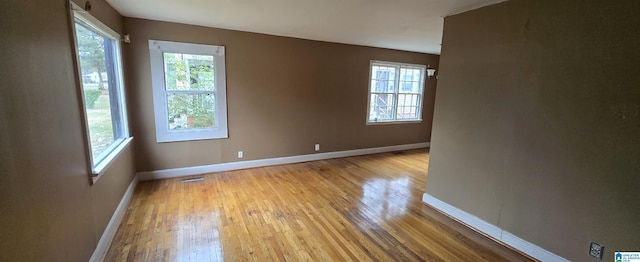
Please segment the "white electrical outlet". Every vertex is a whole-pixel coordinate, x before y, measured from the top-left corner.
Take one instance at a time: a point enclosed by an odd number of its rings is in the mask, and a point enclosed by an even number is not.
[[[243,158],[243,151],[238,151],[238,155],[237,153],[238,158]]]
[[[320,151],[320,144],[315,144],[315,151]]]

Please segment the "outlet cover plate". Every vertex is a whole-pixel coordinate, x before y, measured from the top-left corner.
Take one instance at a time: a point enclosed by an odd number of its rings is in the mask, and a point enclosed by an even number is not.
[[[600,244],[593,242],[591,242],[590,247],[589,255],[591,256],[599,259],[602,260],[604,250],[604,246]]]

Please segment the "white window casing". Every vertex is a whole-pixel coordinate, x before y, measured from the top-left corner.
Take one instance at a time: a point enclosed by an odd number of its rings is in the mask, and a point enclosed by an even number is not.
[[[122,74],[122,59],[120,41],[120,35],[74,3],[70,2],[73,15],[71,25],[74,39],[75,59],[77,66],[81,99],[83,111],[82,115],[86,134],[85,144],[87,148],[89,164],[93,175],[92,181],[96,182],[120,153],[126,149],[133,139],[129,135],[124,84]],[[91,123],[96,121],[95,116],[89,113],[89,107],[85,92],[91,88],[85,81],[85,77],[89,77],[89,74],[85,75],[83,71],[91,68],[82,68],[80,49],[79,36],[76,30],[85,30],[83,36],[89,34],[102,40],[103,45],[93,46],[102,52],[105,65],[104,72],[100,73],[92,72],[96,75],[100,74],[106,85],[104,92],[101,96],[108,97],[108,108],[107,113],[110,117],[106,122],[110,119],[111,129],[105,129],[100,132],[111,136],[108,144],[102,143],[98,145],[95,140],[95,128],[91,128]]]
[[[151,69],[156,131],[156,142],[167,142],[212,139],[228,138],[227,120],[226,89],[225,47],[221,46],[153,40],[149,40],[150,59]],[[194,90],[186,88],[167,88],[165,54],[190,56],[200,56],[213,57],[213,90]],[[168,99],[173,95],[212,95],[214,108],[210,108],[213,112],[213,122],[211,127],[185,128],[173,128],[169,121],[175,121],[169,117],[169,104]],[[179,84],[189,86],[193,80],[189,79]],[[191,67],[186,67],[188,73]]]
[[[425,80],[425,76],[426,65],[392,62],[371,60],[368,89],[366,125],[409,123],[417,123],[422,121],[422,112]]]

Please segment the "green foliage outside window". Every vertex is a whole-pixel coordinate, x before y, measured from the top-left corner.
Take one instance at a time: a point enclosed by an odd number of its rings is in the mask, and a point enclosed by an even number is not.
[[[204,128],[215,127],[215,98],[213,94],[203,93],[189,93],[180,91],[214,91],[214,80],[213,57],[209,56],[186,55],[182,54],[164,53],[165,67],[165,77],[166,89],[171,92],[168,97],[168,116],[170,124],[170,129],[199,128]]]
[[[104,78],[102,74],[106,72],[105,49],[105,37],[91,31],[81,24],[76,23],[76,34],[81,67],[84,71],[86,69],[95,72],[97,77],[98,88],[102,90],[106,89],[104,83],[107,79]]]
[[[92,109],[95,107],[96,102],[101,95],[102,95],[102,91],[100,90],[84,90],[85,101],[87,108]]]

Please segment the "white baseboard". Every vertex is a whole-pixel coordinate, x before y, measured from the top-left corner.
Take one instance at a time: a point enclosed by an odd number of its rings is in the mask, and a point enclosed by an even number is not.
[[[544,262],[550,261],[551,262],[568,262],[569,260],[563,258],[536,245],[520,238],[504,230],[481,219],[453,206],[446,203],[424,192],[422,201],[426,203],[454,218],[479,231],[534,258]]]
[[[89,261],[92,262],[99,262],[103,260],[105,255],[108,250],[110,243],[114,237],[121,222],[126,212],[127,206],[139,181],[137,175],[130,183],[110,220],[101,237]]]
[[[441,211],[461,221],[483,233],[498,240],[502,239],[501,238],[502,230],[499,228],[479,218],[459,209],[444,202],[430,195],[425,193],[423,196],[423,202],[424,202]]]
[[[352,150],[321,153],[286,157],[272,158],[255,160],[232,162],[208,165],[180,168],[168,169],[152,171],[138,172],[137,175],[140,181],[171,178],[208,173],[219,172],[242,169],[259,167],[286,164],[312,161],[335,158],[354,156],[395,151],[430,147],[430,142],[425,143],[421,143],[381,147]]]

